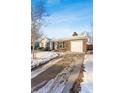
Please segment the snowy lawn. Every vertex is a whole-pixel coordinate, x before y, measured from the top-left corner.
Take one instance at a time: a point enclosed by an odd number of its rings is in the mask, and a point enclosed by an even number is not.
[[[86,72],[83,72],[84,75],[83,80],[84,80],[81,84],[81,89],[80,93],[93,93],[93,79],[92,75],[93,71],[93,55],[87,55],[84,61],[84,65],[85,69]]]
[[[31,59],[31,68],[33,68],[41,64],[43,64],[54,58],[58,56],[59,55],[55,52],[37,52],[39,53],[35,53],[35,55],[36,59]]]

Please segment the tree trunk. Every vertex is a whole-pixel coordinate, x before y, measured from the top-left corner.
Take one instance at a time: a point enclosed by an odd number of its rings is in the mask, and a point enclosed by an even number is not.
[[[35,59],[35,51],[34,53],[35,47],[35,43],[33,43],[33,50],[32,51],[33,59]]]

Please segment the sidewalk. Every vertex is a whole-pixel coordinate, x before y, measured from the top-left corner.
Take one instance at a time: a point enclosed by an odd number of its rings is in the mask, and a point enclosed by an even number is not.
[[[87,72],[83,72],[84,75],[83,80],[85,81],[81,82],[81,89],[80,93],[93,93],[93,55],[91,54],[89,54],[85,56],[84,64],[85,70]]]
[[[62,92],[63,93],[70,93],[70,89],[72,88],[75,81],[78,77],[80,72],[81,65],[83,64],[83,57],[82,59],[78,60],[80,59],[75,59],[78,61],[75,62],[75,66],[72,73],[71,74],[68,80],[68,81],[65,86]]]

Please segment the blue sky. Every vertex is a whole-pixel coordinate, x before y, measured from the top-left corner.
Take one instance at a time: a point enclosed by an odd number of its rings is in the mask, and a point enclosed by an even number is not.
[[[85,31],[92,33],[92,21],[93,17],[92,12],[93,14],[92,8],[93,8],[92,4],[92,0],[43,0],[45,1],[45,5],[46,11],[51,15],[47,17],[46,20],[48,24],[47,26],[40,28],[43,30],[44,34],[45,35],[46,35],[50,38],[58,38],[71,36],[73,32],[77,32],[79,34]]]

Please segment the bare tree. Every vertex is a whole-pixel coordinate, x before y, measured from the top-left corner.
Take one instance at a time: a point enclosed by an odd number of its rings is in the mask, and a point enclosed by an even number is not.
[[[45,15],[45,10],[43,0],[31,0],[32,4],[31,9],[31,44],[32,48],[33,58],[35,58],[35,52],[34,54],[35,47],[35,43],[37,39],[43,35],[43,32],[40,32],[40,28],[43,26],[44,22],[44,18],[43,18]]]
[[[81,35],[86,36],[88,38],[88,42],[92,44],[93,42],[93,37],[92,32],[87,32],[85,31],[81,33]]]

